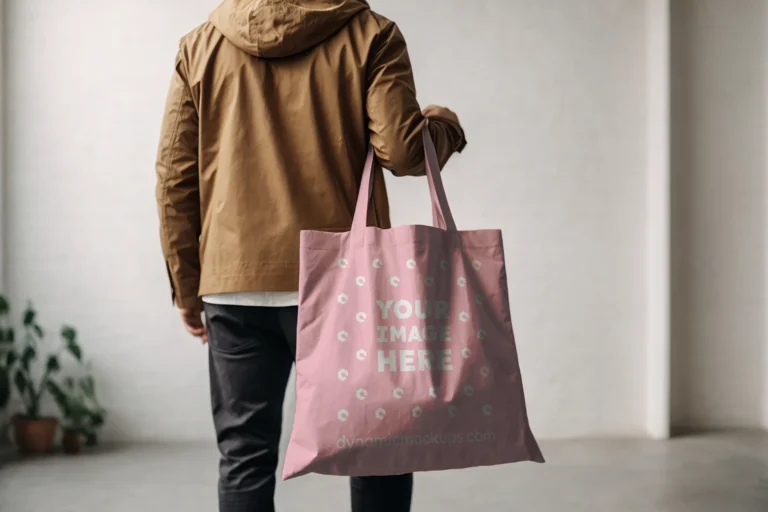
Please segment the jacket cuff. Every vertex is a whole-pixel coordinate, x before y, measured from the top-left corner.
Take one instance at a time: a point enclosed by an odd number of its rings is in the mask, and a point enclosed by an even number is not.
[[[189,309],[198,306],[200,303],[200,298],[198,295],[197,290],[189,294],[179,295],[175,295],[174,301],[175,305],[179,308]]]
[[[172,303],[179,308],[192,308],[198,305],[200,301],[199,294],[199,278],[193,278],[174,280],[174,277],[167,262],[166,267],[168,274],[169,282],[171,290],[171,297]]]
[[[459,136],[459,140],[457,146],[455,150],[457,153],[461,153],[467,145],[467,141],[464,130],[461,126],[455,126],[458,132]]]
[[[456,123],[451,119],[438,115],[428,114],[424,117],[428,119],[436,119],[448,126],[453,133],[455,142],[454,145],[454,152],[461,153],[467,145],[467,141],[464,130],[461,125]]]

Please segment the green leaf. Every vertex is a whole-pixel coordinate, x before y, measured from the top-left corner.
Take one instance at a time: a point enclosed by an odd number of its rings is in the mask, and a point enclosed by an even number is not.
[[[95,391],[95,382],[93,377],[89,375],[86,379],[88,386],[89,389],[88,396],[95,399],[96,394]]]
[[[35,332],[39,338],[43,338],[44,336],[44,332],[40,325],[35,323],[33,326],[33,328]]]
[[[86,397],[91,398],[95,398],[95,388],[94,381],[93,377],[89,375],[89,376],[82,378],[79,383],[82,390]]]
[[[76,331],[73,327],[69,326],[64,326],[61,330],[61,335],[68,343],[73,344],[75,343],[77,335]]]
[[[9,312],[10,308],[9,304],[5,297],[1,295],[0,296],[0,315],[6,314]]]
[[[10,400],[11,394],[11,380],[9,370],[10,369],[6,368],[0,367],[0,410],[5,408],[8,404]]]
[[[94,446],[98,444],[98,438],[96,432],[90,431],[85,431],[84,434],[86,441],[86,446]]]
[[[36,312],[30,303],[24,313],[23,319],[23,323],[25,327],[29,327],[33,325],[36,316]]]
[[[91,417],[92,424],[94,427],[98,427],[102,426],[105,422],[104,412],[102,411],[92,412]]]
[[[58,385],[55,381],[48,381],[46,385],[47,389],[51,394],[59,407],[62,413],[65,417],[69,417],[70,413],[70,409],[69,398]]]
[[[52,355],[48,357],[47,366],[47,370],[50,372],[56,372],[60,370],[61,368],[59,361],[57,356],[53,355]]]
[[[0,344],[12,344],[14,341],[14,332],[12,328],[8,328],[6,329],[0,328]]]
[[[7,368],[11,368],[19,358],[18,352],[14,351],[16,350],[13,350],[9,351],[6,357],[6,366]]]
[[[26,377],[21,370],[17,370],[14,376],[14,383],[20,395],[24,395],[28,387],[28,381]]]
[[[54,397],[59,396],[64,396],[65,394],[63,391],[55,381],[51,380],[47,381],[46,386],[48,390]]]
[[[12,344],[15,338],[16,338],[13,333],[13,328],[10,327],[6,329],[0,328],[0,343],[5,343]]]
[[[79,361],[82,361],[82,351],[78,344],[77,343],[73,341],[67,343],[66,347],[67,349],[72,355],[74,357]]]
[[[67,377],[64,382],[65,382],[65,386],[70,390],[74,390],[75,385],[74,380],[72,377]]]
[[[31,362],[37,357],[37,353],[34,347],[30,345],[27,345],[23,352],[21,356],[21,364],[24,369],[28,370]]]

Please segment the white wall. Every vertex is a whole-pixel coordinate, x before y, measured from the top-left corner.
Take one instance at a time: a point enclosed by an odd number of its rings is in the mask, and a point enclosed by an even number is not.
[[[466,128],[470,146],[445,172],[446,185],[460,228],[499,226],[504,230],[509,270],[513,314],[534,427],[543,436],[639,434],[644,430],[645,244],[645,16],[641,1],[546,1],[517,0],[502,2],[475,2],[472,9],[456,8],[461,2],[429,2],[414,15],[413,2],[379,2],[382,11],[399,21],[409,41],[420,95],[424,102],[442,102],[456,108]],[[394,222],[428,221],[425,185],[408,180],[392,183]],[[417,215],[406,205],[420,203]]]
[[[677,0],[673,12],[673,205],[673,276],[674,357],[673,420],[678,426],[715,427],[768,427],[768,344],[766,333],[768,234],[766,167],[766,102],[768,98],[766,36],[768,5],[764,0]]]
[[[446,103],[460,114],[471,144],[450,166],[444,178],[457,220],[462,228],[501,227],[505,233],[513,312],[534,430],[543,437],[643,434],[645,427],[646,191],[646,21],[644,4],[635,0],[511,0],[486,2],[379,0],[373,6],[398,21],[409,41],[422,103]],[[121,439],[194,439],[211,437],[205,350],[184,334],[171,306],[159,248],[153,194],[155,153],[160,120],[178,37],[201,21],[216,2],[199,0],[112,2],[89,0],[6,0],[8,4],[8,236],[9,288],[14,299],[34,298],[48,326],[67,321],[79,327],[111,414],[108,436]],[[395,223],[428,222],[429,214],[425,182],[407,179],[390,181]]]
[[[4,111],[5,101],[5,85],[4,62],[5,58],[4,31],[4,12],[5,8],[4,4],[5,0],[0,0],[0,293],[4,293],[5,289],[5,237],[3,236],[5,231],[5,203],[3,200],[4,196],[5,176],[4,171],[6,155],[5,146],[5,136],[4,132],[5,124],[5,115]]]

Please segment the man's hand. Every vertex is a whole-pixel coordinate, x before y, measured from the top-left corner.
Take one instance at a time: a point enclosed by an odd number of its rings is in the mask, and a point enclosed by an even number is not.
[[[208,339],[207,329],[202,319],[202,314],[203,310],[201,301],[194,308],[180,308],[180,312],[182,320],[187,331],[194,336],[201,339],[203,344],[207,343]]]
[[[422,113],[426,118],[434,117],[442,119],[453,123],[457,126],[460,126],[460,123],[457,114],[452,111],[446,107],[435,105],[430,105],[423,109]]]

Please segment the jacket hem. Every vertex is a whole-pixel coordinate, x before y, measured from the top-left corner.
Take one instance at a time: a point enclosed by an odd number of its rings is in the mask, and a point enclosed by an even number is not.
[[[280,271],[275,271],[259,273],[243,273],[234,275],[206,274],[202,276],[198,294],[200,296],[227,293],[254,292],[294,292],[298,290],[298,282],[299,268],[297,263]]]

